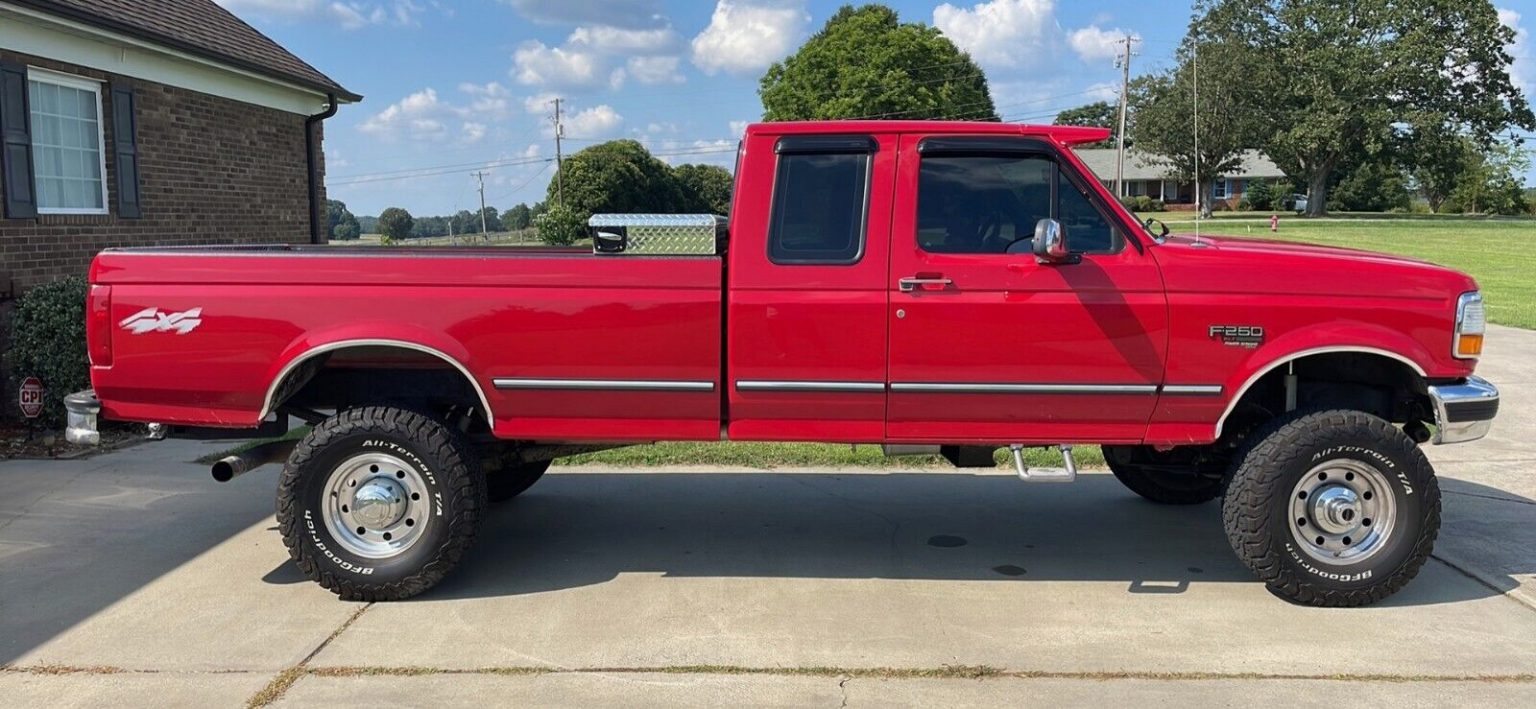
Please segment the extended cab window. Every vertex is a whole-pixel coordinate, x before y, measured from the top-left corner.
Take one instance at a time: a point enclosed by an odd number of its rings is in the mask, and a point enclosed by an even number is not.
[[[1052,217],[1061,223],[1071,251],[1082,253],[1113,252],[1121,243],[1110,221],[1090,201],[1047,155],[1013,155],[984,156],[931,156],[921,159],[918,195],[918,245],[929,253],[984,254],[1027,253],[1037,222]]]
[[[773,208],[768,239],[770,261],[777,264],[823,264],[844,265],[859,262],[864,246],[871,154],[867,149],[857,152],[836,152],[838,146],[812,143],[800,144],[786,138],[780,145],[773,197]]]

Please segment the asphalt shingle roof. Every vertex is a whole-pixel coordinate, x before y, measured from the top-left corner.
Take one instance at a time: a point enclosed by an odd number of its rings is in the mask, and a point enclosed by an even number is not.
[[[336,95],[346,101],[359,101],[362,97],[348,90],[211,0],[11,0],[19,4],[89,25],[125,34],[184,51],[191,54]]]
[[[1284,177],[1284,172],[1262,153],[1251,150],[1244,153],[1241,166],[1226,177],[1246,179],[1276,179]],[[1128,148],[1125,164],[1125,180],[1160,180],[1167,178],[1168,168],[1140,151]],[[1079,149],[1074,152],[1101,180],[1114,180],[1117,153],[1115,149]]]

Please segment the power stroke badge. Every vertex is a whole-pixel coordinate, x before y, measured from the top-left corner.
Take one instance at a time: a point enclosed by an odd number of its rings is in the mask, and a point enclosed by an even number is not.
[[[1249,349],[1255,349],[1265,341],[1265,331],[1262,326],[1250,325],[1211,325],[1208,330],[1209,338],[1220,340],[1224,345]]]

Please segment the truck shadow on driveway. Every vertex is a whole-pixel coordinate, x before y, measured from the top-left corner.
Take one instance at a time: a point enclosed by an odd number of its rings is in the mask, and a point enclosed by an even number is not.
[[[561,473],[557,469],[522,497],[493,507],[478,543],[453,575],[423,599],[496,597],[568,589],[603,583],[623,573],[655,573],[678,577],[818,578],[992,581],[998,582],[1075,581],[1124,583],[1126,593],[1179,594],[1200,583],[1259,583],[1235,558],[1222,533],[1219,502],[1183,508],[1154,505],[1125,490],[1109,475],[1089,474],[1070,486],[1026,486],[1009,476],[954,473],[657,473],[645,474]],[[1457,583],[1434,583],[1423,575],[1381,606],[1408,606],[1450,603],[1495,595],[1494,589],[1456,574]],[[1536,503],[1488,487],[1448,480],[1447,513],[1453,513],[1466,499],[1503,507],[1536,523]],[[1513,548],[1502,559],[1508,574],[1536,572],[1536,555]],[[1500,591],[1515,587],[1517,581],[1504,575]],[[1490,502],[1476,495],[1497,496],[1506,501]]]

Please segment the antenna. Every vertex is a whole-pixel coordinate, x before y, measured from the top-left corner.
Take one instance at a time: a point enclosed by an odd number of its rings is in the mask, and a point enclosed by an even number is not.
[[[1194,184],[1196,193],[1195,202],[1195,225],[1194,246],[1202,246],[1200,239],[1201,220],[1203,215],[1205,193],[1200,180],[1200,158],[1199,105],[1199,57],[1198,34],[1195,35],[1193,50],[1193,101],[1194,153]]]

